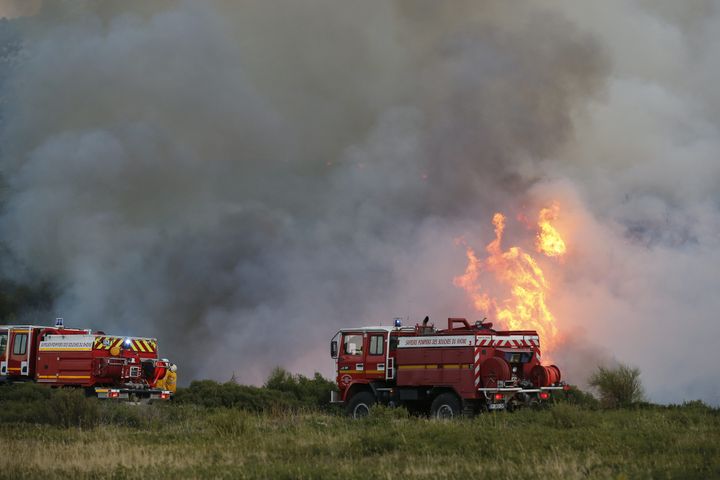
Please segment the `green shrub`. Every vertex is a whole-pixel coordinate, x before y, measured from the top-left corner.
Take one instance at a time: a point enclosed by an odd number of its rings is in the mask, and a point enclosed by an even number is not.
[[[99,405],[99,422],[103,424],[115,425],[133,428],[140,428],[149,426],[150,422],[150,412],[155,413],[157,409],[142,408],[145,406],[131,405],[110,400],[108,401],[101,401]]]
[[[0,423],[25,423],[48,424],[48,413],[45,403],[41,402],[31,402],[27,403],[21,402],[8,402],[0,404]]]
[[[43,401],[49,399],[52,393],[51,389],[47,386],[29,382],[0,386],[0,403],[13,402],[22,402],[26,403],[38,401]]]
[[[576,386],[571,385],[569,389],[553,395],[553,399],[558,403],[566,403],[578,406],[582,408],[595,409],[599,406],[599,402],[591,393],[583,391]]]
[[[30,423],[45,424],[50,423],[50,416],[47,407],[47,403],[52,395],[53,391],[47,386],[30,383],[22,383],[18,384],[4,385],[0,387],[0,422],[5,423]]]
[[[317,372],[313,378],[292,374],[279,367],[274,369],[263,387],[240,385],[233,380],[223,383],[210,380],[194,381],[186,388],[178,389],[175,398],[176,403],[201,405],[207,407],[231,407],[240,408],[251,411],[273,411],[304,408],[318,408],[329,409],[329,402],[330,392],[335,386],[333,382],[325,379]]]
[[[710,406],[706,404],[701,400],[693,400],[691,401],[686,401],[680,406],[671,405],[669,408],[678,408],[689,411],[701,413],[714,414],[720,414],[720,408]]]
[[[599,366],[597,371],[590,377],[589,384],[597,389],[600,395],[601,405],[607,408],[627,407],[645,400],[643,389],[640,379],[640,370],[620,363],[616,368],[608,368]]]
[[[277,409],[288,409],[301,406],[293,395],[280,391],[243,385],[232,382],[221,383],[210,380],[193,381],[188,388],[179,389],[174,400],[179,404],[194,404],[206,407],[231,407],[254,411],[269,411]]]
[[[54,388],[44,385],[28,383],[10,385],[0,388],[0,423],[22,423],[55,425],[63,427],[72,427],[91,428],[99,424],[108,424],[139,428],[149,426],[160,414],[165,415],[167,409],[142,408],[122,402],[86,397],[82,389],[64,388]]]
[[[290,394],[304,406],[313,407],[325,407],[329,405],[330,392],[337,389],[335,383],[322,377],[319,373],[315,373],[312,379],[299,374],[292,374],[277,366],[271,373],[264,385],[266,389],[279,391]]]
[[[59,389],[53,393],[47,403],[48,419],[51,424],[67,427],[75,426],[85,428],[91,428],[97,425],[100,418],[98,402],[97,399],[87,398],[82,390],[74,389]]]

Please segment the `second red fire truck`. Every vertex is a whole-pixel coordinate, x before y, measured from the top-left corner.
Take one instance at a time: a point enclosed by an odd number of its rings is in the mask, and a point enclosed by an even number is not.
[[[424,323],[404,328],[397,319],[394,327],[381,326],[343,329],[331,339],[331,355],[336,361],[336,379],[339,392],[333,392],[332,402],[345,404],[348,413],[354,417],[367,415],[371,406],[380,403],[392,406],[404,405],[411,411],[429,413],[432,417],[443,418],[473,414],[483,410],[499,410],[538,405],[548,401],[553,391],[565,388],[561,380],[560,370],[554,365],[545,366],[541,364],[540,340],[536,331],[499,331],[492,328],[492,323],[478,321],[471,325],[465,318],[449,318],[447,329],[436,329],[425,317]]]
[[[153,338],[110,335],[88,329],[66,328],[61,319],[57,319],[55,326],[21,325],[0,325],[0,383],[13,383],[31,381],[57,387],[79,387],[100,398],[169,400],[175,392],[176,367],[165,359],[159,358],[157,340]]]

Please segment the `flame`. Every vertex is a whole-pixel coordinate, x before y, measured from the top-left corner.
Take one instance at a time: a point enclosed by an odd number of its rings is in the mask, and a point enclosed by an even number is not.
[[[475,308],[490,318],[495,318],[503,326],[512,330],[536,330],[540,336],[545,353],[552,351],[559,341],[559,334],[555,318],[548,308],[546,301],[550,288],[542,269],[534,258],[520,247],[516,246],[503,250],[502,244],[506,221],[505,215],[496,212],[492,221],[495,228],[495,239],[486,246],[487,258],[481,259],[471,247],[465,246],[468,263],[464,274],[454,278],[453,283],[468,293]],[[560,258],[566,252],[566,246],[560,235],[550,222],[558,217],[559,207],[555,203],[550,207],[540,210],[536,243],[537,250],[550,257]],[[481,285],[481,277],[484,273],[491,274],[494,278],[494,283],[506,292],[501,299],[495,298]]]
[[[539,214],[538,226],[540,230],[536,237],[536,247],[537,251],[551,257],[560,257],[566,253],[566,247],[565,243],[556,229],[552,226],[551,221],[556,220],[559,212],[559,204],[553,203],[550,208],[542,208]]]

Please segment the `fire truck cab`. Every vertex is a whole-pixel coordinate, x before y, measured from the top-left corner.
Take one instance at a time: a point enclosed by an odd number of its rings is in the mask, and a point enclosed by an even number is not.
[[[495,331],[490,323],[477,322],[471,325],[465,318],[448,318],[448,328],[439,330],[429,323],[427,319],[413,327],[403,327],[397,319],[394,327],[378,326],[342,329],[331,339],[331,356],[336,360],[336,379],[338,391],[331,394],[331,402],[345,404],[348,413],[354,417],[366,415],[373,404],[380,403],[392,406],[403,405],[413,412],[424,412],[436,417],[451,417],[463,414],[469,415],[485,410],[498,410],[539,405],[549,400],[551,391],[564,388],[558,367],[540,365],[540,342],[536,331]]]

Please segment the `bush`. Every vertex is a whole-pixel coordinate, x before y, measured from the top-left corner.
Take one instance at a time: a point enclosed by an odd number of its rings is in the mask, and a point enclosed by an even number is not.
[[[296,374],[292,374],[279,367],[273,370],[263,387],[257,387],[238,384],[233,378],[230,382],[221,383],[211,380],[193,381],[188,388],[178,389],[175,398],[176,403],[185,404],[194,404],[206,407],[215,407],[238,408],[251,411],[276,411],[281,410],[316,409],[330,410],[329,398],[331,389],[336,388],[334,383],[324,378],[318,372],[311,378]]]
[[[140,408],[136,405],[130,405],[123,402],[117,402],[112,400],[106,401],[99,401],[99,423],[134,428],[144,428],[150,426],[151,422],[151,412],[155,413],[158,409]]]
[[[640,370],[620,363],[616,368],[608,368],[599,366],[597,371],[590,377],[589,384],[597,389],[600,395],[600,400],[603,407],[610,408],[627,407],[645,400],[643,388],[640,379]]]
[[[91,428],[99,424],[110,424],[137,428],[150,426],[161,414],[165,416],[170,409],[148,408],[137,408],[126,403],[109,400],[99,400],[93,397],[86,397],[82,389],[68,388],[51,388],[50,386],[31,383],[23,383],[0,387],[0,422],[54,425],[67,428],[72,427]]]
[[[44,385],[40,385],[35,383],[19,383],[17,384],[13,384],[0,386],[0,404],[4,404],[10,402],[30,403],[38,401],[43,401],[49,399],[52,393],[51,389]]]
[[[74,426],[87,428],[91,428],[97,425],[100,417],[98,403],[97,399],[87,398],[82,390],[76,389],[62,389],[55,391],[47,403],[48,417],[49,423],[65,427],[70,427]]]
[[[232,382],[221,383],[210,380],[193,381],[188,388],[179,389],[175,397],[175,401],[180,404],[194,404],[206,407],[216,407],[239,408],[251,411],[268,411],[280,409],[287,409],[300,406],[296,399],[291,395],[285,392],[243,385]]]
[[[578,406],[578,407],[590,409],[595,409],[599,407],[599,402],[591,393],[583,391],[576,386],[571,385],[569,389],[555,395],[554,398],[557,403],[565,403]]]
[[[28,385],[6,386],[0,387],[0,419],[0,423],[49,423],[46,403],[50,396],[50,389],[46,387],[29,384]],[[46,396],[41,394],[46,392]]]
[[[322,377],[319,373],[315,373],[313,378],[309,378],[299,374],[294,375],[277,366],[271,373],[264,386],[266,389],[279,391],[290,394],[303,405],[309,407],[325,407],[329,405],[330,392],[337,389],[335,383]]]

